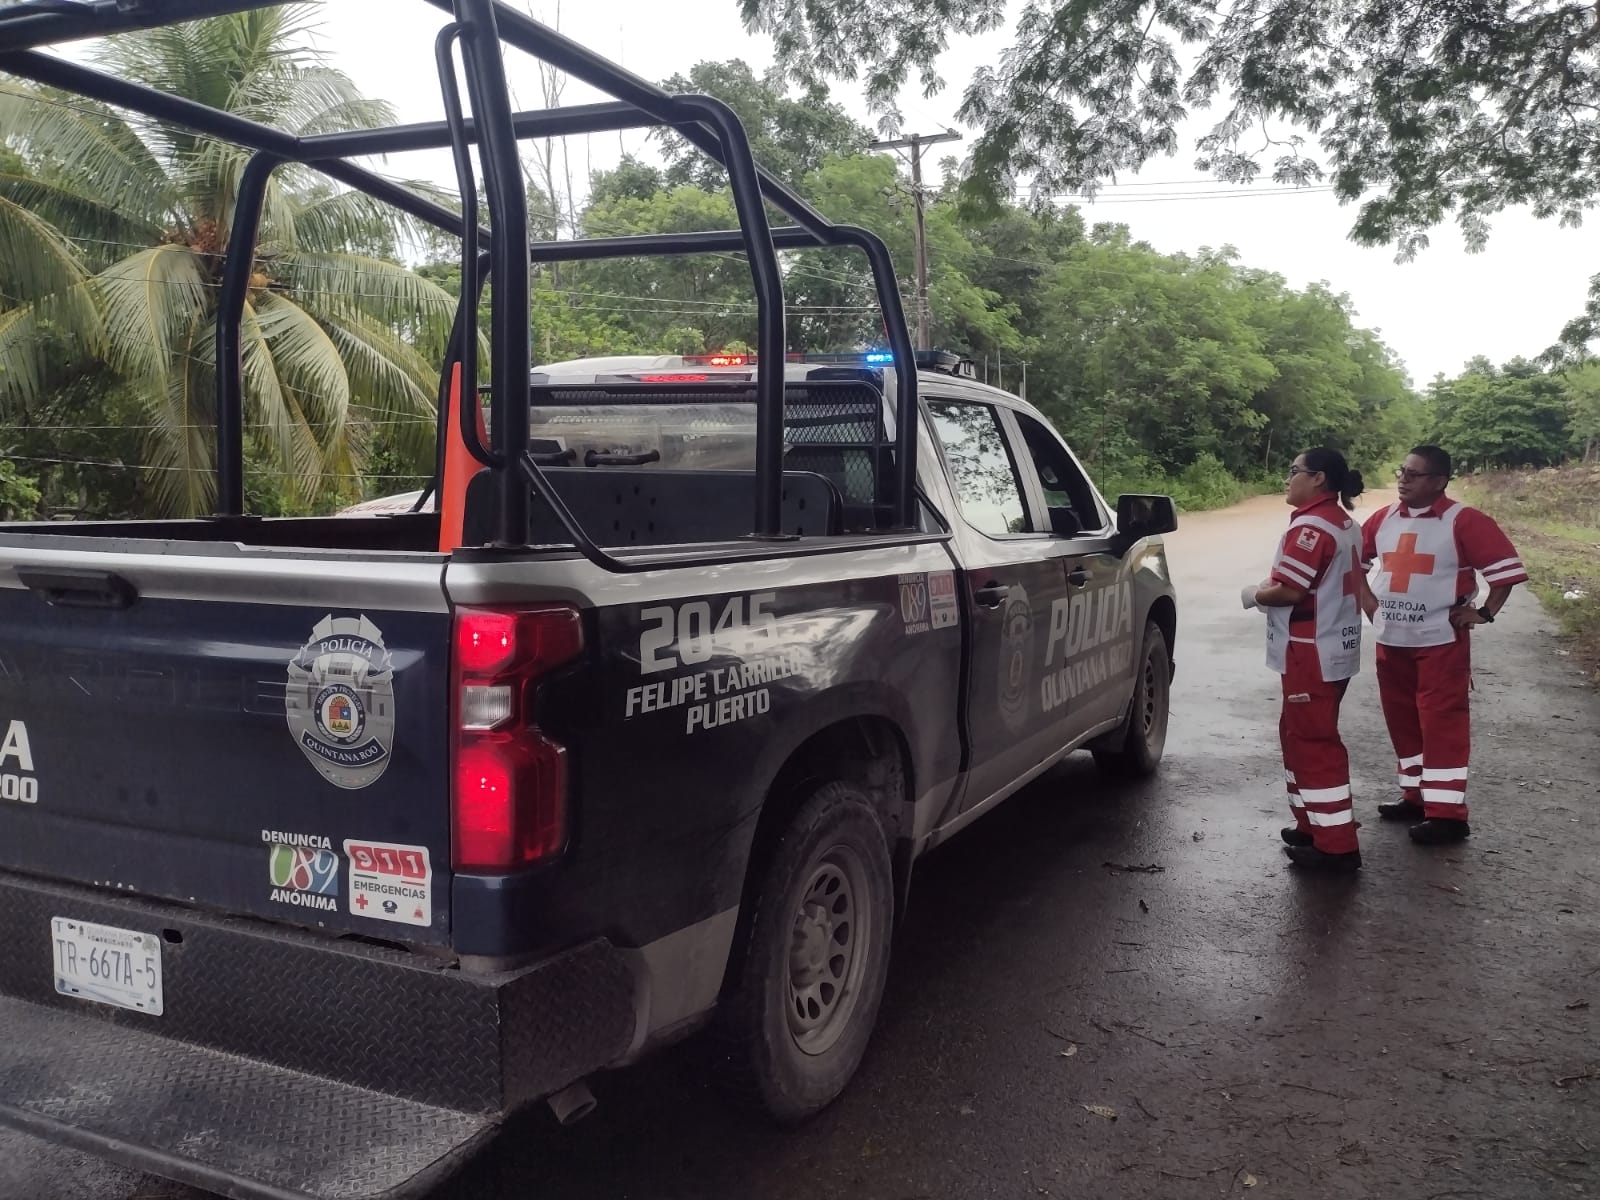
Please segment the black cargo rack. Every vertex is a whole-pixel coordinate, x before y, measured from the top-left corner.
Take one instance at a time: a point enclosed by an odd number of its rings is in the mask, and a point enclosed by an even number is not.
[[[728,105],[708,96],[670,94],[497,0],[423,0],[451,16],[435,45],[446,118],[438,122],[301,137],[39,52],[40,47],[283,5],[292,0],[23,0],[0,9],[0,70],[255,150],[242,181],[226,256],[217,321],[217,517],[243,514],[243,395],[240,331],[265,194],[272,171],[288,163],[304,164],[463,240],[461,296],[439,387],[441,458],[451,369],[460,363],[462,436],[473,457],[496,473],[500,502],[493,549],[516,552],[526,547],[531,488],[550,506],[584,556],[613,572],[644,569],[603,552],[567,510],[529,450],[529,412],[526,403],[492,404],[488,447],[476,437],[479,396],[475,315],[484,284],[493,276],[490,389],[494,396],[527,396],[531,371],[530,263],[738,251],[749,261],[758,308],[757,356],[768,363],[784,362],[784,301],[778,250],[852,247],[865,255],[871,267],[895,368],[894,485],[887,504],[895,530],[916,529],[917,365],[889,252],[881,238],[866,229],[832,223],[754,161],[744,129]],[[522,139],[669,126],[728,170],[740,229],[531,243],[518,144]],[[487,195],[488,229],[349,161],[353,157],[452,147],[465,214],[479,211],[472,155],[477,146]],[[768,370],[756,378],[756,483],[751,536],[782,540],[784,381],[782,370]],[[615,98],[612,102],[530,112],[512,111],[502,56],[509,45]],[[457,48],[474,116],[466,118],[455,65]],[[763,202],[770,202],[794,223],[770,227]]]

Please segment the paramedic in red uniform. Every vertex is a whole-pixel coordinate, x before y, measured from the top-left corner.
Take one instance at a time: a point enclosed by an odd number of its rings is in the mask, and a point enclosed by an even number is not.
[[[1348,756],[1338,730],[1339,709],[1350,679],[1359,671],[1365,580],[1360,564],[1361,530],[1346,512],[1363,489],[1362,478],[1336,449],[1316,448],[1298,456],[1290,468],[1285,500],[1295,509],[1276,551],[1269,579],[1242,597],[1247,605],[1263,608],[1268,616],[1267,663],[1282,676],[1281,745],[1290,804],[1296,823],[1280,832],[1291,860],[1302,867],[1351,872],[1362,866],[1352,805]]]
[[[1450,844],[1469,837],[1467,796],[1469,745],[1470,630],[1493,621],[1515,586],[1529,578],[1510,540],[1492,518],[1445,495],[1452,471],[1451,457],[1437,446],[1425,445],[1414,448],[1397,474],[1399,501],[1370,516],[1363,529],[1363,563],[1377,565],[1367,606],[1376,630],[1378,683],[1381,703],[1398,762],[1400,800],[1378,806],[1382,817],[1413,821],[1409,836],[1420,844]],[[1486,603],[1475,608],[1479,570],[1490,588]]]

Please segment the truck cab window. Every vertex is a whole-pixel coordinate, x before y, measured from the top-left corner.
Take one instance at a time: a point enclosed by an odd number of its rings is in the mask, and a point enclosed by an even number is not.
[[[994,538],[1032,531],[1020,481],[995,410],[988,404],[948,400],[933,400],[928,403],[934,431],[940,442],[952,473],[963,518],[978,531]]]
[[[1085,476],[1054,434],[1036,419],[1022,412],[1012,412],[1021,430],[1051,515],[1053,528],[1059,533],[1069,530],[1099,530],[1104,522]]]

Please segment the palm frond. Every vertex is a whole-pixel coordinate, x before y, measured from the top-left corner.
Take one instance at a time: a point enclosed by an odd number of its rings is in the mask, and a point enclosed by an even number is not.
[[[433,450],[436,433],[436,402],[438,372],[415,349],[381,324],[361,314],[346,314],[324,319],[330,337],[339,350],[350,379],[352,406],[365,413],[372,422],[387,425],[395,447],[414,462],[426,462]]]
[[[242,334],[245,419],[257,430],[261,442],[278,457],[285,470],[303,477],[316,475],[320,458],[314,439],[285,388],[272,348],[265,337],[260,318],[254,307],[246,305]]]
[[[323,455],[347,439],[351,395],[350,380],[339,350],[326,331],[309,313],[283,296],[265,294],[256,306],[262,335],[270,349],[280,379],[291,392]]]
[[[0,312],[0,404],[32,406],[44,398],[47,361],[34,310],[30,305]]]
[[[394,327],[406,326],[412,331],[447,329],[457,301],[438,285],[397,264],[354,254],[300,252],[284,255],[273,263],[274,274],[296,300],[322,320],[335,313],[358,313]]]
[[[150,245],[160,241],[164,231],[161,226],[108,202],[104,198],[71,186],[81,181],[68,179],[50,181],[23,175],[0,173],[0,201],[13,203],[52,228],[62,241],[71,241],[86,260],[107,262],[123,257],[127,249]],[[0,287],[6,287],[5,276],[0,274]],[[7,270],[0,261],[0,272]]]
[[[209,325],[203,313],[195,313],[174,344],[174,368],[159,387],[141,387],[150,428],[146,432],[143,449],[147,491],[163,514],[175,516],[195,516],[209,511],[215,495],[214,375],[207,350]]]
[[[363,192],[348,190],[321,194],[302,202],[295,212],[295,244],[281,246],[285,250],[330,254],[370,241],[371,231],[381,230],[390,234],[398,242],[421,242],[421,223],[384,202]],[[451,204],[452,196],[443,189],[424,181],[396,181],[408,190],[447,207],[459,207]]]
[[[71,292],[88,277],[72,245],[39,214],[0,191],[0,305],[10,306],[38,301],[46,297]]]
[[[13,82],[0,82],[0,128],[9,142],[46,178],[93,180],[94,194],[107,204],[155,225],[164,222],[174,207],[164,165],[124,118],[108,107],[95,102]]]
[[[234,110],[301,136],[391,125],[396,121],[395,109],[389,102],[364,96],[348,74],[323,66],[289,66],[263,71],[241,82]]]
[[[177,346],[194,324],[212,311],[214,298],[199,257],[185,246],[167,245],[138,252],[96,276],[95,287],[101,297],[109,363],[131,379],[165,388],[178,354]]]

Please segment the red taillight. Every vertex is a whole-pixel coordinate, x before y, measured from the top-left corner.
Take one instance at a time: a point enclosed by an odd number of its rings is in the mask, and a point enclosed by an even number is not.
[[[579,656],[583,643],[581,619],[573,608],[554,607],[527,611],[460,609],[456,615],[454,679],[456,733],[453,804],[453,864],[457,871],[507,871],[559,854],[567,842],[565,749],[533,726],[532,698],[537,678]]]

